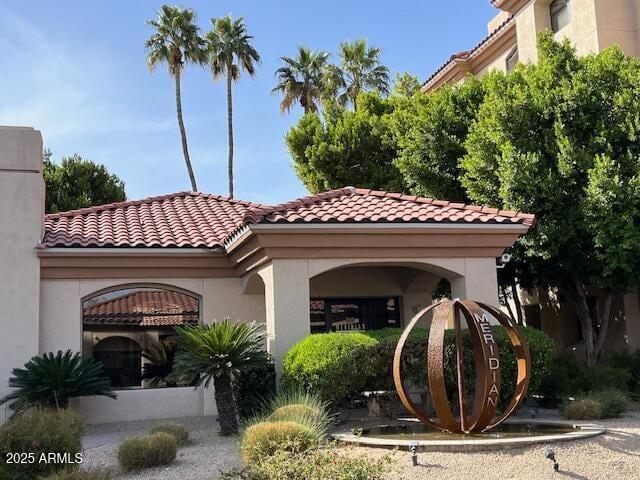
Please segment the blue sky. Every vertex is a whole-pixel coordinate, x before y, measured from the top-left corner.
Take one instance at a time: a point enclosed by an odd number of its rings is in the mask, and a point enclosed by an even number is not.
[[[151,31],[144,21],[153,17],[161,2],[112,0],[108,2],[64,1],[0,2],[0,51],[4,66],[0,81],[0,125],[30,125],[40,130],[55,159],[77,153],[105,165],[125,181],[128,198],[132,199],[190,189],[176,123],[173,83],[164,67],[151,74],[146,68],[143,44]],[[408,71],[423,80],[453,52],[468,49],[486,35],[486,23],[496,12],[487,0],[410,1],[376,2],[361,0],[292,1],[286,0],[186,1],[180,4],[197,10],[200,28],[208,30],[210,16],[243,15],[263,60],[255,78],[244,78],[234,87],[236,197],[264,203],[276,203],[307,194],[305,188],[296,177],[283,138],[287,130],[301,117],[299,107],[284,117],[279,112],[279,96],[270,94],[280,56],[294,54],[298,43],[334,53],[341,41],[363,37],[383,49],[382,60],[394,73]],[[201,191],[226,194],[226,106],[224,84],[214,83],[209,72],[197,66],[187,69],[183,81],[183,106],[192,159]]]

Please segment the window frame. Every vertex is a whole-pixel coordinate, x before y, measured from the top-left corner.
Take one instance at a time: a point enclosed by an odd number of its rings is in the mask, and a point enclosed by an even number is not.
[[[310,322],[311,333],[324,333],[333,332],[333,326],[334,322],[332,308],[333,304],[346,304],[350,303],[358,305],[359,309],[364,311],[366,317],[363,322],[366,331],[377,330],[366,328],[366,326],[374,322],[375,313],[374,302],[384,300],[387,302],[392,299],[395,303],[395,317],[393,325],[389,323],[389,317],[387,316],[386,325],[380,328],[397,327],[402,327],[402,307],[401,296],[397,295],[389,295],[387,296],[356,296],[334,297],[310,297],[310,303],[320,301],[324,302],[323,308],[324,312],[324,329],[316,328],[311,327],[312,318],[310,313],[309,323]],[[321,320],[315,319],[319,322]]]
[[[550,18],[551,22],[551,28],[553,33],[557,33],[566,27],[571,21],[571,17],[570,0],[553,0],[549,7]],[[560,20],[565,18],[564,17],[566,14],[566,22],[560,25]]]

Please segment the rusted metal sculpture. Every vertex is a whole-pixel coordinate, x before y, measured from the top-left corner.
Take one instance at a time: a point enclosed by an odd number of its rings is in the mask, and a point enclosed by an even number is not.
[[[506,315],[496,308],[480,302],[456,299],[452,301],[445,301],[430,305],[414,316],[403,332],[395,350],[393,366],[393,373],[396,389],[405,408],[425,425],[443,431],[457,433],[465,433],[486,431],[500,424],[514,412],[523,400],[530,380],[531,366],[529,349],[525,341]],[[437,420],[430,419],[427,414],[419,410],[409,396],[403,384],[401,373],[401,361],[403,348],[412,330],[419,321],[432,310],[434,312],[430,328],[427,346],[427,380]],[[500,361],[498,347],[490,327],[490,322],[487,313],[494,317],[504,329],[512,344],[515,351],[517,366],[516,386],[514,395],[502,413],[494,420],[500,391]],[[444,365],[445,331],[448,324],[453,325],[455,332],[457,379],[460,417],[456,419],[449,404],[446,391]],[[475,365],[475,394],[471,412],[467,411],[464,399],[465,395],[461,315],[463,315],[470,333]]]

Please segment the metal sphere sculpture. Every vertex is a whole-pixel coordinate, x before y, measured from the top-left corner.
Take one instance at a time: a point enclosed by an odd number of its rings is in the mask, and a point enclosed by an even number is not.
[[[529,349],[524,339],[505,314],[496,308],[480,302],[456,299],[452,301],[443,301],[426,307],[414,316],[403,332],[395,350],[393,366],[393,376],[396,389],[405,408],[425,425],[442,431],[456,433],[466,433],[486,431],[495,427],[505,420],[516,410],[523,400],[530,380],[531,364]],[[410,333],[417,323],[433,309],[434,313],[427,342],[427,380],[437,421],[430,418],[416,407],[404,387],[401,375],[401,364],[402,352]],[[500,360],[498,347],[490,327],[490,322],[487,312],[497,320],[504,329],[514,348],[517,362],[517,377],[514,395],[502,413],[494,420],[500,391]],[[448,324],[454,326],[455,332],[458,399],[460,414],[459,420],[455,418],[446,394],[444,366],[445,332]],[[468,412],[464,400],[464,374],[461,315],[465,318],[472,344],[475,367],[475,394],[471,412]]]

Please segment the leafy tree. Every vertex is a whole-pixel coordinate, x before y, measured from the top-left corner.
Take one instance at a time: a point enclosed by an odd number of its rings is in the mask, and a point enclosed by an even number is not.
[[[449,200],[467,202],[468,198],[460,180],[462,175],[460,161],[466,153],[465,142],[469,129],[475,118],[477,110],[484,97],[483,81],[470,77],[466,82],[458,86],[447,86],[428,94],[419,93],[411,96],[409,101],[405,101],[401,108],[396,108],[394,115],[394,127],[398,145],[398,156],[396,164],[412,194]],[[404,88],[399,81],[399,88]]]
[[[195,23],[196,15],[194,10],[163,5],[157,13],[157,20],[150,20],[146,23],[154,28],[156,32],[144,43],[147,51],[147,65],[152,72],[159,63],[167,63],[169,74],[174,78],[175,88],[176,108],[184,158],[190,179],[192,190],[197,192],[197,185],[190,159],[185,128],[183,119],[181,93],[181,76],[186,64],[191,63],[204,64],[207,58],[203,40],[198,33],[199,29]]]
[[[299,103],[306,113],[317,112],[319,103],[323,96],[323,73],[329,54],[325,52],[314,51],[304,46],[298,46],[298,52],[297,57],[280,57],[286,65],[276,70],[277,84],[272,91],[274,93],[278,92],[284,94],[280,106],[281,113],[288,112],[295,103]]]
[[[44,177],[46,189],[45,209],[47,213],[52,213],[82,208],[90,206],[112,203],[126,200],[125,187],[123,182],[115,174],[110,174],[104,166],[83,158],[75,153],[72,157],[63,157],[60,164],[54,163],[51,159],[51,151],[47,149],[44,155]]]
[[[209,58],[209,64],[214,77],[218,79],[224,76],[226,78],[227,96],[228,151],[228,179],[229,195],[232,199],[234,195],[233,174],[233,156],[234,152],[233,137],[233,115],[232,82],[239,80],[243,71],[251,76],[255,75],[255,64],[260,61],[260,56],[252,44],[253,37],[247,33],[243,17],[233,20],[230,15],[217,19],[211,19],[213,27],[205,36]]]
[[[401,74],[397,74],[395,80],[393,89],[396,94],[400,96],[408,97],[412,96],[420,91],[421,85],[418,78],[406,72]]]
[[[314,193],[326,190],[351,186],[396,191],[403,191],[403,183],[400,173],[393,163],[396,153],[395,141],[392,134],[390,116],[393,111],[393,105],[377,93],[361,93],[358,100],[360,107],[355,112],[330,103],[325,104],[323,119],[313,114],[307,114],[286,134],[286,142],[293,159],[295,169],[298,176],[309,190]]]
[[[221,435],[229,435],[237,433],[238,429],[237,411],[232,388],[232,379],[235,374],[264,364],[269,360],[263,348],[264,332],[260,325],[253,323],[232,323],[228,318],[221,322],[208,325],[186,326],[176,327],[176,339],[177,349],[174,361],[174,371],[176,376],[184,376],[194,380],[196,387],[204,384],[206,389],[213,381]]]
[[[536,228],[519,242],[517,254],[530,279],[537,287],[554,288],[575,304],[589,364],[596,363],[606,339],[614,294],[622,294],[638,284],[637,273],[640,263],[640,144],[637,139],[640,128],[640,60],[626,57],[617,46],[597,54],[579,58],[568,42],[556,44],[549,32],[539,36],[539,63],[520,67],[507,75],[495,74],[483,81],[487,93],[466,141],[467,154],[463,160],[463,184],[472,200],[484,204],[535,213],[539,216]],[[588,305],[588,295],[603,292],[597,315],[594,319]]]
[[[376,47],[369,47],[365,39],[359,39],[352,42],[343,42],[340,46],[340,66],[331,65],[326,68],[324,75],[325,90],[330,97],[335,99],[340,105],[353,104],[354,110],[358,108],[358,97],[361,92],[376,91],[384,95],[389,94],[389,70],[380,61],[381,49]]]
[[[65,352],[49,353],[33,357],[21,368],[14,368],[8,383],[14,390],[0,400],[0,405],[7,403],[12,410],[19,412],[31,407],[62,408],[68,408],[70,398],[85,396],[104,396],[115,399],[117,395],[113,393],[109,377],[104,374],[102,363],[89,358],[82,358],[79,353],[73,353],[69,349]]]

